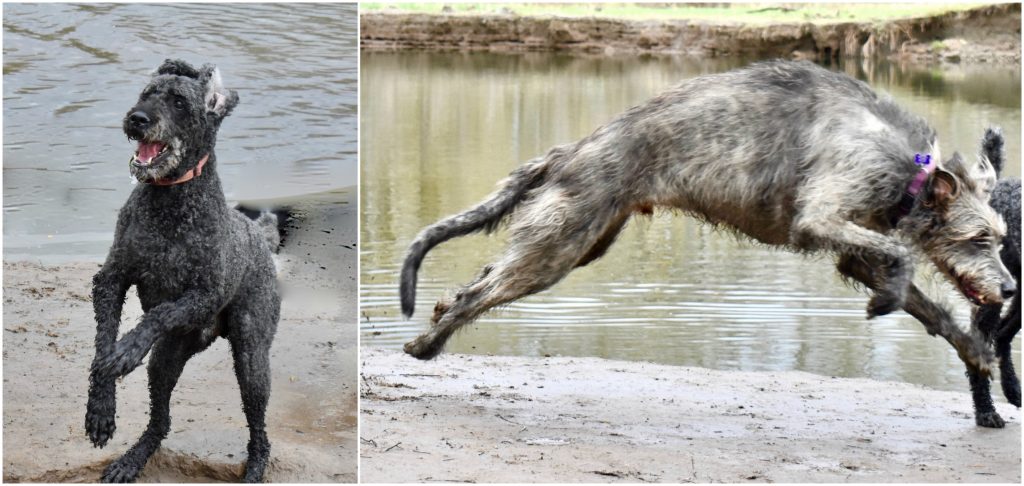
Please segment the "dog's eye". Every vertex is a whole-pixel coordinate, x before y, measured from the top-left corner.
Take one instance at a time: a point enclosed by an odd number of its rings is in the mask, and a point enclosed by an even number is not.
[[[981,247],[986,247],[990,245],[993,239],[987,235],[981,235],[974,237],[970,240],[973,245]]]
[[[176,98],[173,100],[173,104],[176,109],[185,109],[186,105],[186,103],[180,98]]]

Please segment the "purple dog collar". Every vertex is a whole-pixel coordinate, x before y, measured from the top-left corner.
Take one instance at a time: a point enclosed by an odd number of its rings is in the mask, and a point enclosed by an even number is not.
[[[906,193],[913,197],[917,196],[923,188],[929,176],[931,175],[935,168],[935,164],[927,164],[915,176],[908,187]]]
[[[893,221],[894,223],[910,213],[920,193],[924,187],[928,179],[935,169],[936,164],[930,164],[930,157],[929,155],[926,163],[920,169],[908,186],[900,202],[897,214]],[[919,160],[918,156],[915,161]]]

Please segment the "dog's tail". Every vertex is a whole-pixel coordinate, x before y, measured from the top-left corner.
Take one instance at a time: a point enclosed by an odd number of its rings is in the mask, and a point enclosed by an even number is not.
[[[273,253],[276,253],[281,243],[281,235],[279,229],[279,220],[277,215],[272,212],[266,211],[261,213],[259,217],[255,221],[257,225],[260,229],[269,247]]]
[[[435,246],[450,239],[483,230],[489,233],[495,230],[522,200],[525,193],[542,181],[548,165],[543,156],[530,161],[514,170],[509,176],[499,184],[499,189],[478,205],[468,210],[440,221],[421,231],[409,248],[402,268],[400,284],[401,313],[407,318],[412,316],[415,304],[417,273],[424,257]]]
[[[994,169],[998,178],[1004,165],[1004,154],[1003,150],[1004,144],[1004,139],[1002,131],[999,127],[989,127],[986,131],[983,137],[982,146],[982,153],[989,161]]]
[[[290,210],[287,208],[281,208],[272,210],[260,209],[255,209],[242,205],[238,205],[235,209],[242,213],[254,222],[270,248],[271,252],[277,253],[281,245],[284,236],[285,230],[284,222],[290,217]]]

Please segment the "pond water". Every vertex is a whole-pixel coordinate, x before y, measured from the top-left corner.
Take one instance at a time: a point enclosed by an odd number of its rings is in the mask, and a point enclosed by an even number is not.
[[[447,351],[480,354],[589,356],[738,370],[801,370],[820,374],[912,382],[943,389],[965,390],[964,368],[945,341],[927,336],[920,324],[902,312],[870,321],[864,319],[867,296],[842,284],[828,258],[801,257],[713,231],[688,217],[666,213],[633,220],[604,259],[576,271],[552,289],[490,312],[450,340]],[[410,321],[400,317],[397,288],[398,272],[407,246],[422,227],[479,202],[516,166],[556,144],[577,140],[624,110],[689,77],[741,67],[743,60],[705,60],[658,56],[588,57],[545,53],[515,54],[411,52],[365,52],[361,54],[361,344],[397,348],[424,330],[436,298],[468,281],[501,251],[504,234],[458,238],[433,249],[421,268],[416,314]],[[852,63],[833,67],[864,80],[928,120],[939,131],[943,154],[958,150],[973,158],[985,126],[1000,125],[1007,135],[1007,175],[1020,176],[1020,67],[933,68]],[[948,299],[966,323],[967,307],[941,283],[930,290]]]
[[[132,190],[127,163],[136,146],[123,135],[120,122],[157,66],[166,58],[180,58],[197,65],[210,62],[219,66],[226,87],[239,92],[241,102],[221,128],[217,148],[219,171],[230,201],[254,201],[264,205],[309,203],[316,210],[339,214],[354,207],[357,178],[357,16],[355,4],[90,4],[4,4],[3,9],[3,111],[4,119],[3,172],[4,258],[47,261],[101,260],[110,246],[117,211]]]

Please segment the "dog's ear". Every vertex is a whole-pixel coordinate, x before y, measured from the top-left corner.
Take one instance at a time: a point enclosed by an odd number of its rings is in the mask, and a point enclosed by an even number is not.
[[[932,176],[928,191],[928,195],[925,204],[930,207],[946,207],[951,203],[959,196],[961,188],[961,182],[954,174],[945,170],[937,168]]]
[[[973,164],[969,169],[970,186],[982,197],[988,198],[995,187],[997,182],[997,175],[996,171],[986,156],[982,155],[978,159],[977,163]]]
[[[154,74],[154,76],[163,75],[172,75],[183,76],[193,78],[198,78],[199,72],[187,62],[179,59],[166,59],[157,69]]]
[[[222,118],[228,116],[240,100],[236,91],[225,89],[219,71],[215,66],[207,64],[202,67],[199,74],[199,80],[204,86],[205,90],[204,101],[207,112],[213,114],[218,118]]]

